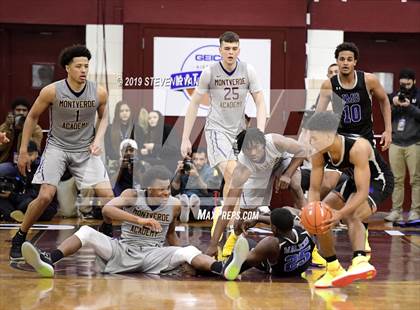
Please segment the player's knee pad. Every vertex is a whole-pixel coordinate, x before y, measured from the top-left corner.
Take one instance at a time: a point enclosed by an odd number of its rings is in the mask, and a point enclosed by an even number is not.
[[[174,254],[174,255],[172,259],[173,261],[182,262],[186,262],[190,264],[194,258],[202,253],[200,250],[193,246],[189,246],[185,247],[182,247],[177,250]]]
[[[81,227],[75,234],[80,240],[82,244],[82,246],[84,246],[89,243],[90,239],[91,241],[92,239],[93,234],[98,233],[96,230],[89,226],[85,225]]]

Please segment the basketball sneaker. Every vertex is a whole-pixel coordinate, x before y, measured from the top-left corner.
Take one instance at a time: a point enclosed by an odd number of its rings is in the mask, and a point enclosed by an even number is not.
[[[376,275],[376,271],[375,267],[368,262],[368,258],[365,256],[358,256],[352,259],[352,265],[348,269],[347,273],[338,276],[334,278],[332,282],[333,286],[338,287],[342,287],[346,286],[350,284],[355,280],[368,279],[374,278]]]
[[[315,282],[315,288],[329,288],[333,287],[333,282],[332,284],[333,279],[337,278],[337,277],[345,275],[346,273],[345,269],[342,267],[338,260],[329,263],[327,263],[326,269],[326,273],[319,279]]]
[[[25,260],[27,264],[31,265],[41,276],[46,278],[50,278],[54,276],[54,268],[49,254],[38,249],[29,242],[24,242],[22,245],[22,253]]]
[[[224,257],[228,257],[231,255],[235,245],[238,238],[238,236],[233,232],[231,232],[229,236],[224,245],[223,249],[222,254]]]
[[[370,253],[371,253],[371,249],[368,238],[369,237],[369,233],[368,229],[366,229],[365,236],[365,252]]]
[[[403,217],[401,211],[396,210],[392,210],[384,219],[385,221],[390,222],[396,222],[403,221]]]
[[[419,213],[415,210],[411,210],[409,213],[408,220],[407,220],[408,222],[415,221],[420,219],[420,217]]]
[[[326,260],[320,255],[318,251],[317,246],[315,246],[312,252],[312,257],[311,266],[321,268],[325,268],[327,264]]]
[[[232,254],[229,258],[224,265],[223,269],[223,273],[224,277],[228,280],[235,280],[238,276],[240,272],[242,265],[245,261],[249,252],[249,245],[247,240],[243,236],[239,236],[234,247]]]
[[[112,224],[103,222],[99,228],[99,232],[100,232],[105,235],[111,237],[109,238],[113,238],[113,228]]]
[[[10,213],[10,217],[14,220],[19,223],[22,223],[24,219],[24,214],[23,212],[19,210],[15,210]]]
[[[25,242],[25,238],[22,234],[21,236],[18,230],[18,233],[13,237],[11,242],[12,244],[9,256],[11,261],[22,261],[23,259],[21,248],[22,244]]]

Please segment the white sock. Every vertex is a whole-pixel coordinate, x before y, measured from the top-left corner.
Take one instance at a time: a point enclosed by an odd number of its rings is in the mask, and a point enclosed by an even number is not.
[[[180,221],[183,223],[187,223],[189,220],[189,215],[190,211],[189,204],[189,199],[187,195],[185,194],[181,194],[183,195],[178,195],[178,197],[180,200],[181,204],[181,208]]]

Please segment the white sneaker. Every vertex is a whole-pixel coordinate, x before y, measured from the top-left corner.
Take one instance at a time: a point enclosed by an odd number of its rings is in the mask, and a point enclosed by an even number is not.
[[[419,213],[416,211],[415,210],[411,210],[409,214],[408,221],[410,221],[419,220],[420,218]]]
[[[385,221],[390,222],[394,222],[403,221],[403,217],[400,211],[394,210],[392,210],[384,219]]]
[[[177,195],[180,200],[181,204],[181,210],[180,219],[181,223],[187,223],[189,220],[190,207],[189,206],[189,198],[186,194]]]

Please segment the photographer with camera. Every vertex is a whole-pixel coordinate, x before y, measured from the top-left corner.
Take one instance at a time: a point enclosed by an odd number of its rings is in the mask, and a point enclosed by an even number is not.
[[[412,201],[408,221],[420,220],[420,91],[415,87],[416,81],[415,72],[410,69],[404,69],[400,71],[399,79],[400,89],[392,97],[392,143],[389,150],[389,158],[392,171],[394,175],[395,185],[392,197],[392,208],[391,212],[384,220],[394,222],[403,220],[402,210],[404,199],[404,187],[406,168],[409,170],[411,190],[411,199]]]
[[[30,107],[29,102],[24,98],[17,98],[11,103],[12,112],[9,113],[4,123],[0,125],[0,132],[4,133],[7,140],[0,144],[0,176],[9,176],[13,177],[18,175],[18,170],[16,167],[18,150],[19,150],[22,136],[22,131],[24,123]],[[43,135],[41,127],[37,125],[31,135],[31,140],[35,142],[39,150],[40,148]]]
[[[200,148],[193,152],[191,160],[188,156],[182,161],[179,161],[177,167],[175,176],[171,184],[172,190],[174,194],[177,194],[181,202],[181,208],[180,221],[186,223],[189,219],[190,209],[197,220],[200,208],[207,211],[212,212],[214,205],[213,192],[219,191],[221,183],[221,177],[215,169],[210,167],[207,161],[207,156],[205,148]]]
[[[115,165],[111,167],[111,170],[109,174],[111,177],[111,181],[113,185],[113,191],[115,196],[119,196],[124,190],[133,188],[140,185],[140,174],[145,172],[145,162],[138,160],[138,146],[135,140],[131,139],[124,139],[120,144],[120,159]]]
[[[32,178],[40,163],[38,149],[36,142],[30,141],[27,149],[28,155],[31,161],[31,172],[28,172],[26,177],[23,177],[18,174],[17,176],[0,176],[0,220],[22,222],[25,213],[30,202],[36,198],[40,189],[40,185],[36,184],[32,184]],[[39,221],[50,221],[57,212],[58,204],[56,196],[40,217]]]

